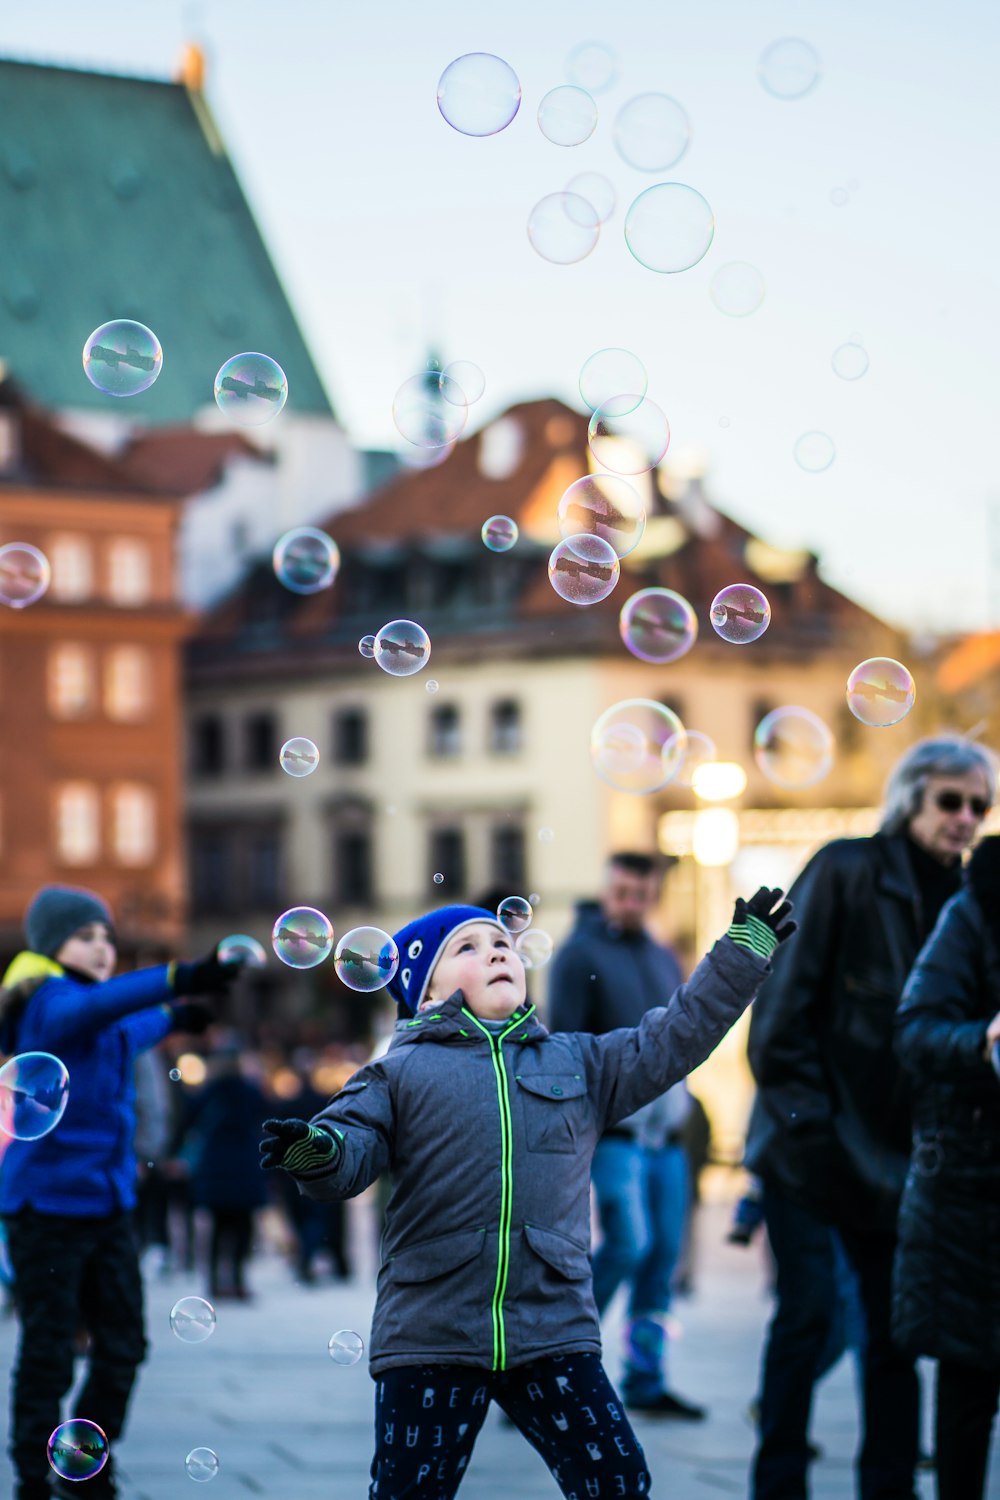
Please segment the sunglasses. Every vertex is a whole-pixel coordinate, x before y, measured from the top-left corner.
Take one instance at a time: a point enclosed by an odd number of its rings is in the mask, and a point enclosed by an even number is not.
[[[957,813],[966,805],[975,817],[980,818],[984,817],[991,808],[991,803],[982,797],[974,796],[966,796],[956,790],[946,789],[936,793],[933,800],[939,810],[946,813]]]

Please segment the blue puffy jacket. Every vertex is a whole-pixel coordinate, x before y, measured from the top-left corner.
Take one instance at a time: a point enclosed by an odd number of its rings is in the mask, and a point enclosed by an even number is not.
[[[4,1008],[0,1047],[6,1052],[44,1051],[59,1057],[69,1071],[69,1098],[63,1118],[50,1133],[35,1141],[10,1140],[0,1168],[0,1214],[12,1214],[29,1206],[40,1212],[78,1217],[107,1214],[136,1206],[136,1171],[132,1144],[135,1127],[135,1055],[160,1041],[171,1029],[174,1016],[166,1003],[174,998],[167,965],[143,969],[98,984],[66,973],[54,962],[36,954],[22,953],[14,960],[4,979]]]

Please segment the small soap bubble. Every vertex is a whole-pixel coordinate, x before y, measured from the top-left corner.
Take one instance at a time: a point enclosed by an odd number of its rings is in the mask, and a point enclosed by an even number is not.
[[[445,879],[444,874],[437,872],[433,874],[433,883],[439,886],[443,884]]]
[[[362,1338],[354,1330],[342,1329],[334,1333],[328,1341],[328,1352],[332,1360],[340,1366],[352,1366],[360,1360],[364,1352],[364,1344]]]
[[[796,441],[793,452],[796,463],[805,471],[811,473],[823,472],[833,464],[836,456],[835,444],[828,434],[817,430],[811,430],[802,434]]]
[[[337,544],[323,531],[310,527],[296,527],[284,533],[275,544],[272,555],[273,570],[278,581],[290,591],[302,594],[311,594],[331,586],[340,567],[340,553]]]
[[[691,605],[684,597],[669,589],[651,587],[634,593],[623,605],[619,618],[619,631],[623,642],[632,655],[643,661],[660,664],[674,661],[688,652],[695,642],[698,632],[697,618]]]
[[[632,202],[626,214],[624,232],[629,251],[640,264],[657,273],[672,274],[688,270],[703,258],[712,243],[715,225],[714,214],[706,199],[694,188],[678,182],[656,184],[647,189]]]
[[[588,41],[577,45],[568,53],[565,64],[565,73],[570,82],[592,93],[604,92],[613,86],[618,76],[618,59],[613,50],[602,42]]]
[[[428,635],[418,623],[408,620],[393,620],[382,626],[375,636],[374,658],[378,665],[389,675],[402,676],[412,675],[426,666],[430,658],[431,644]]]
[[[319,750],[310,739],[302,737],[293,737],[283,744],[279,753],[279,764],[288,775],[298,778],[309,776],[319,765]]]
[[[45,594],[51,580],[51,569],[47,558],[41,550],[29,543],[11,542],[0,547],[0,603],[15,609],[24,608],[34,603]]]
[[[862,344],[855,342],[848,342],[839,346],[834,350],[831,361],[834,372],[839,378],[848,381],[858,380],[865,375],[869,367],[869,356]]]
[[[267,963],[266,952],[260,941],[246,934],[231,934],[222,939],[217,946],[216,954],[220,963],[240,962],[243,967],[255,969],[265,968]]]
[[[556,837],[555,832],[551,827],[543,827],[538,830],[538,842],[545,844],[550,844],[554,842]]]
[[[180,1341],[191,1344],[202,1343],[214,1333],[217,1321],[215,1309],[209,1301],[196,1296],[187,1296],[178,1300],[171,1309],[169,1316],[171,1330]]]
[[[915,702],[915,686],[913,678],[908,669],[895,659],[879,657],[865,660],[855,667],[848,678],[846,691],[848,707],[855,718],[867,725],[875,727],[888,727],[901,721],[909,712]]]
[[[761,771],[773,784],[790,789],[800,789],[812,786],[828,774],[833,762],[834,738],[828,726],[814,713],[801,707],[783,706],[768,713],[757,727],[754,736],[754,757]]]
[[[588,441],[592,454],[600,466],[616,474],[635,475],[648,472],[657,466],[667,451],[671,439],[668,420],[660,408],[647,397],[637,402],[633,394],[623,394],[612,399],[593,412],[588,427]]]
[[[449,363],[442,372],[439,378],[439,388],[444,399],[455,405],[456,392],[461,398],[458,404],[465,406],[473,404],[481,398],[485,390],[485,377],[481,369],[471,361],[461,360]]]
[[[558,543],[550,555],[548,566],[548,576],[554,590],[564,600],[578,606],[592,605],[608,597],[616,585],[620,575],[620,561],[611,544],[599,536],[582,532]]]
[[[541,257],[555,264],[572,264],[585,258],[596,246],[600,233],[600,221],[597,211],[587,200],[577,193],[563,191],[550,194],[540,200],[532,209],[527,222],[528,241]]]
[[[532,906],[529,901],[519,896],[509,896],[500,902],[497,909],[497,917],[502,926],[513,935],[521,933],[530,926],[533,916]]]
[[[554,144],[564,147],[578,146],[590,137],[596,127],[598,114],[596,105],[591,95],[583,89],[574,85],[561,85],[546,93],[540,103],[537,115],[538,125],[543,135]]]
[[[502,59],[492,54],[476,52],[460,56],[446,67],[437,84],[437,102],[440,113],[453,129],[468,136],[483,137],[495,134],[507,127],[516,116],[521,100],[521,85],[512,68]]]
[[[777,99],[792,100],[802,98],[814,88],[820,76],[820,60],[814,48],[806,41],[796,38],[782,38],[771,43],[762,54],[758,62],[758,77],[764,89]]]
[[[198,1483],[209,1482],[219,1474],[220,1465],[218,1456],[212,1449],[205,1447],[199,1447],[190,1451],[185,1458],[185,1469],[190,1479]]]
[[[373,658],[375,653],[375,636],[372,634],[367,634],[360,638],[358,645],[358,650],[362,657],[369,659]]]
[[[427,693],[432,695],[437,693],[439,690],[439,682],[435,679],[429,679],[424,686]]]
[[[374,926],[360,926],[344,934],[338,942],[334,954],[334,967],[339,979],[351,989],[369,994],[385,987],[394,976],[399,966],[399,952],[393,939],[386,931]]]
[[[642,794],[657,790],[668,784],[679,771],[686,753],[686,731],[677,713],[653,699],[627,699],[613,705],[598,718],[591,731],[591,759],[597,774],[610,785],[621,791]]]
[[[845,188],[837,186],[833,188],[830,193],[829,198],[832,205],[838,207],[846,206],[849,201],[849,194]]]
[[[444,372],[427,370],[408,378],[398,389],[393,400],[392,413],[394,423],[403,437],[416,448],[435,450],[454,444],[464,429],[468,413],[468,399],[460,383]]]
[[[83,348],[83,368],[92,385],[104,393],[116,397],[133,396],[149,388],[159,376],[163,362],[162,348],[156,335],[147,326],[135,321],[120,318],[101,325],[90,334]]]
[[[317,909],[302,906],[289,909],[276,919],[272,932],[272,946],[278,958],[289,967],[304,969],[317,966],[329,956],[334,944],[334,928],[328,917]]]
[[[177,1082],[182,1081],[182,1075],[180,1070],[176,1067],[169,1070],[168,1076],[170,1081]]]
[[[38,1140],[54,1129],[63,1117],[69,1098],[69,1073],[60,1059],[46,1052],[29,1051],[11,1057],[0,1069],[0,1131],[7,1137],[24,1141]]]
[[[749,316],[758,309],[764,300],[766,288],[763,276],[756,267],[747,262],[737,261],[720,266],[714,273],[709,284],[710,297],[717,309],[727,316],[737,318]]]
[[[593,209],[600,225],[604,223],[612,216],[616,202],[615,188],[609,179],[601,173],[590,171],[576,174],[566,185],[566,191],[577,195],[586,201]]]
[[[739,583],[726,586],[716,595],[710,607],[710,621],[716,633],[726,642],[741,645],[757,640],[766,630],[770,622],[771,612],[769,603],[762,591],[750,584]]]
[[[532,906],[534,907],[540,904],[541,898],[540,893],[534,892],[529,894],[528,899]]]
[[[637,491],[624,477],[607,474],[587,475],[570,485],[561,497],[557,512],[560,533],[566,538],[592,533],[608,542],[619,557],[624,557],[637,546],[643,535],[646,523],[645,507]]]
[[[600,350],[588,357],[581,368],[578,384],[582,400],[592,412],[617,398],[623,400],[630,396],[634,397],[634,405],[638,405],[647,392],[648,376],[643,362],[632,352],[621,348],[613,347]]]
[[[61,1478],[75,1482],[91,1479],[105,1467],[111,1452],[106,1434],[96,1423],[82,1418],[73,1418],[57,1426],[47,1441],[47,1455],[50,1466]]]
[[[551,936],[540,929],[533,928],[523,932],[516,938],[514,946],[516,952],[520,957],[526,970],[534,970],[543,967],[552,956],[554,945]]]
[[[686,734],[687,747],[680,767],[674,779],[676,785],[691,788],[696,772],[703,766],[714,762],[717,758],[717,748],[715,742],[703,732],[687,729]]]
[[[481,529],[481,537],[484,544],[491,552],[499,553],[511,550],[518,540],[519,530],[516,522],[510,517],[503,515],[493,515],[485,521]]]
[[[684,155],[690,140],[690,123],[681,105],[670,96],[659,93],[646,93],[634,97],[622,105],[615,118],[613,134],[615,148],[627,164],[641,171],[658,172],[674,166]]]
[[[273,419],[283,408],[287,400],[288,388],[285,373],[277,361],[262,353],[245,352],[233,356],[221,366],[215,378],[214,389],[216,403],[228,420],[245,427],[261,425]]]

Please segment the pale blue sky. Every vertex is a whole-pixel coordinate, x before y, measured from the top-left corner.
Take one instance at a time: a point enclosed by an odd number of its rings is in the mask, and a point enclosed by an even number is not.
[[[919,629],[1000,625],[1000,576],[990,580],[988,505],[1000,499],[997,446],[1000,214],[995,201],[1000,15],[986,0],[933,4],[900,0],[625,0],[570,3],[480,0],[282,0],[203,0],[197,4],[51,0],[0,18],[2,53],[169,76],[185,36],[199,35],[210,50],[207,92],[340,415],[359,443],[392,442],[391,395],[434,341],[446,358],[472,358],[488,377],[478,422],[520,398],[551,393],[575,400],[580,363],[598,347],[621,344],[641,355],[673,429],[673,450],[702,453],[715,500],[767,538],[820,551],[828,578],[884,615]],[[659,277],[631,260],[622,237],[623,206],[656,179],[625,166],[611,147],[611,118],[625,98],[651,89],[675,95],[692,119],[692,146],[668,177],[695,185],[715,208],[715,245],[691,272]],[[590,258],[572,267],[548,265],[529,246],[523,225],[534,201],[589,168],[605,171],[619,188],[619,207]],[[452,58],[471,50],[498,52],[517,70],[525,95],[515,124],[494,139],[471,140],[448,128],[435,107],[436,78]],[[582,147],[559,149],[541,136],[534,118],[542,93],[563,80],[566,52],[586,39],[604,40],[620,55],[620,82],[599,100],[599,129]],[[760,88],[755,65],[766,44],[781,36],[802,36],[821,54],[824,76],[806,99],[780,103]],[[729,260],[751,260],[767,277],[764,306],[744,321],[722,317],[707,296],[711,272]],[[802,474],[791,457],[796,436],[814,427],[831,433],[838,459],[823,475]],[[872,366],[856,384],[839,381],[829,366],[833,349],[854,334],[863,338]]]

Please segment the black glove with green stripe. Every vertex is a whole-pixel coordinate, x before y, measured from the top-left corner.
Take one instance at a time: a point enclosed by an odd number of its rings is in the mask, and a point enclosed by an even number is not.
[[[769,889],[762,886],[748,902],[737,897],[733,921],[727,933],[731,940],[766,960],[770,958],[777,946],[788,939],[797,929],[797,922],[788,919],[792,910],[791,903],[783,900],[784,892],[779,888]]]
[[[306,1173],[330,1164],[335,1153],[339,1151],[339,1143],[329,1132],[297,1119],[268,1119],[263,1123],[264,1136],[260,1143],[261,1167],[266,1170],[280,1168],[294,1174]]]

